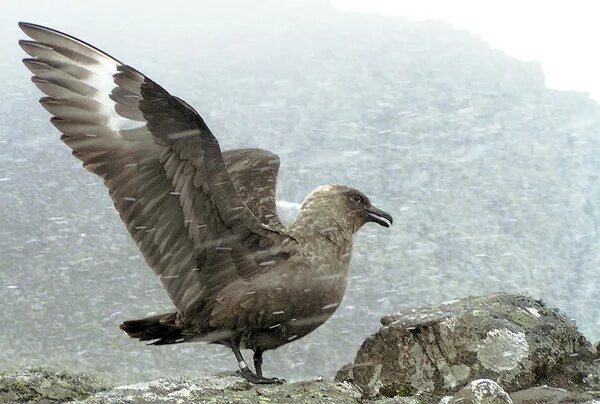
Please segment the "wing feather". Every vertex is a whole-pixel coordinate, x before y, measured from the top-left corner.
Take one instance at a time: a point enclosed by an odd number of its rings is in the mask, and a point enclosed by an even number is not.
[[[165,287],[171,299],[182,315],[193,305],[204,304],[235,277],[245,277],[262,268],[254,257],[256,251],[268,249],[276,256],[292,240],[282,229],[271,227],[260,221],[262,212],[252,197],[247,198],[249,184],[232,169],[236,184],[232,180],[217,141],[199,115],[186,103],[174,96],[139,72],[89,44],[58,31],[32,24],[20,23],[20,27],[33,41],[20,41],[21,46],[30,57],[23,62],[34,75],[32,80],[47,96],[39,101],[53,116],[52,123],[64,134],[61,138],[82,162],[85,168],[102,177],[117,210],[136,244]],[[271,176],[273,199],[277,167]]]
[[[268,225],[279,228],[284,228],[277,213],[276,204],[276,184],[280,161],[276,154],[262,149],[249,148],[247,149],[234,149],[223,152],[223,157],[230,177],[239,193],[247,206],[259,220]]]

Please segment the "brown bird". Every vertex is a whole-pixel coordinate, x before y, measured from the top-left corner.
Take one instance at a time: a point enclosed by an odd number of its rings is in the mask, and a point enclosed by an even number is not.
[[[63,133],[61,140],[69,146],[85,168],[102,178],[127,229],[149,265],[160,279],[175,307],[174,312],[122,323],[121,328],[130,336],[156,345],[200,341],[225,345],[233,350],[243,377],[254,383],[278,383],[282,379],[262,377],[262,354],[306,335],[325,322],[335,311],[342,300],[347,282],[353,235],[367,221],[390,227],[392,216],[374,207],[362,192],[344,185],[322,185],[307,196],[294,223],[287,227],[282,224],[276,212],[275,190],[280,158],[271,152],[258,149],[243,149],[221,152],[218,142],[198,113],[187,103],[171,94],[138,71],[85,42],[55,30],[28,23],[19,23],[20,28],[32,39],[18,42],[30,57],[22,60],[33,74],[32,82],[47,95],[39,101],[53,116],[50,121]],[[254,373],[244,361],[239,349],[251,349],[254,353]]]

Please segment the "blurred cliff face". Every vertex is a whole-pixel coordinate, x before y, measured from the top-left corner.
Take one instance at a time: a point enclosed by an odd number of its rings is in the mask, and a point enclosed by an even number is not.
[[[475,37],[440,23],[414,23],[374,15],[340,14],[325,3],[227,2],[222,8],[209,1],[192,7],[182,2],[35,3],[26,1],[3,6],[0,16],[0,70],[5,84],[0,116],[0,304],[12,309],[0,312],[0,322],[11,325],[0,332],[0,367],[10,369],[39,364],[64,365],[109,375],[122,382],[185,374],[209,374],[230,368],[229,353],[216,347],[196,345],[152,350],[126,339],[117,328],[120,321],[170,309],[165,293],[131,242],[101,182],[80,167],[49,123],[47,113],[35,102],[39,96],[19,58],[17,19],[46,24],[81,37],[138,69],[198,109],[224,148],[263,147],[279,153],[282,163],[277,195],[290,220],[295,204],[320,183],[346,183],[376,197],[372,203],[386,206],[397,222],[391,233],[365,228],[358,236],[348,294],[332,320],[301,343],[271,354],[280,368],[264,370],[291,379],[332,373],[350,359],[351,352],[378,323],[378,317],[420,304],[499,290],[526,291],[568,311],[591,340],[598,339],[597,270],[600,261],[597,235],[600,114],[597,105],[581,95],[547,90],[539,66],[513,61]]]

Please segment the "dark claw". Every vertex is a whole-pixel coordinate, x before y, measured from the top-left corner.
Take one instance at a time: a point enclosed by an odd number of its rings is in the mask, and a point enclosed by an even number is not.
[[[281,384],[287,382],[283,379],[275,378],[267,378],[259,376],[254,373],[248,368],[244,368],[244,369],[240,371],[241,376],[245,379],[251,383],[256,384]]]

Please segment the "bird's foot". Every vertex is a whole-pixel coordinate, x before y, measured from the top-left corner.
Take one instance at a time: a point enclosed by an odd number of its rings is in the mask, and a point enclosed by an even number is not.
[[[239,372],[243,378],[251,383],[256,384],[281,384],[287,382],[283,379],[275,378],[267,378],[257,375],[247,368],[245,368]]]

